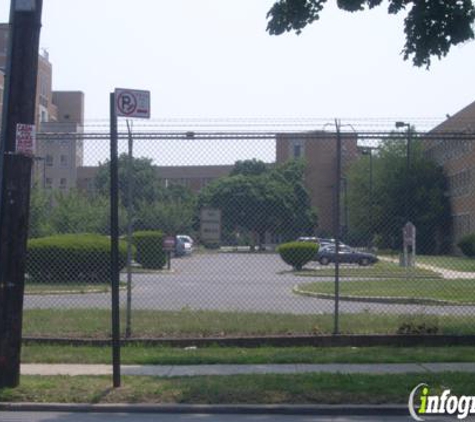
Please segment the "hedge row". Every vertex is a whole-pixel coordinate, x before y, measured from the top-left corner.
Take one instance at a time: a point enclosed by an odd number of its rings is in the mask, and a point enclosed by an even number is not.
[[[163,250],[163,240],[164,234],[160,231],[139,231],[134,233],[133,238],[133,242],[136,249],[136,262],[142,265],[143,268],[154,269],[162,269],[166,263],[166,254]]]
[[[111,279],[110,259],[111,247],[109,237],[93,234],[67,234],[35,239],[28,241],[27,272],[33,281],[59,283],[83,281],[101,283],[109,283]],[[122,241],[119,244],[119,265],[121,269],[125,266],[127,257],[126,243]]]

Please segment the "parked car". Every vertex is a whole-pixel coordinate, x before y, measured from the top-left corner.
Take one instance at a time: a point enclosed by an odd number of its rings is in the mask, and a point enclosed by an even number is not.
[[[179,238],[185,242],[190,244],[193,249],[194,242],[192,238],[190,236],[186,235],[185,235],[180,234],[175,237]]]
[[[319,243],[319,239],[316,237],[300,237],[296,240],[299,242],[308,242]]]
[[[187,235],[177,235],[176,237],[175,256],[178,256],[191,255],[193,251],[193,241],[191,237]]]
[[[339,251],[338,255],[339,263],[355,263],[359,265],[364,266],[371,265],[378,262],[378,258],[373,254],[370,253],[357,251],[345,245],[340,245]],[[315,261],[316,260],[322,265],[327,265],[335,262],[336,258],[336,249],[334,245],[328,245],[320,248],[316,255]]]
[[[329,238],[308,237],[299,237],[296,241],[303,242],[311,242],[318,243],[319,247],[331,246],[335,246],[335,239]],[[346,245],[340,241],[340,246],[348,247],[348,245]]]

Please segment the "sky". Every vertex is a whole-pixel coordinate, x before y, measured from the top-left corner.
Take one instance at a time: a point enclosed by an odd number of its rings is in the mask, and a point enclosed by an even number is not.
[[[274,0],[44,0],[41,39],[41,47],[47,50],[53,66],[53,89],[58,90],[83,90],[86,100],[86,116],[87,120],[104,119],[108,117],[108,93],[117,87],[151,90],[152,119],[177,118],[280,118],[359,119],[404,117],[411,118],[440,118],[453,113],[475,100],[475,42],[456,47],[442,60],[435,59],[430,70],[415,68],[410,61],[404,61],[401,52],[404,43],[403,16],[388,16],[385,6],[369,11],[353,14],[338,10],[330,0],[319,21],[308,27],[300,35],[290,34],[271,36],[266,32],[266,15]],[[9,2],[2,2],[1,18],[8,21]]]
[[[319,21],[304,29],[301,35],[291,33],[271,37],[266,31],[266,15],[274,0],[44,0],[40,48],[46,49],[53,66],[53,90],[80,90],[84,92],[86,122],[106,130],[109,111],[109,93],[116,88],[149,90],[151,94],[151,121],[134,121],[137,127],[148,125],[164,129],[188,121],[210,122],[210,126],[228,125],[229,120],[238,126],[253,128],[251,118],[274,127],[289,127],[289,122],[297,122],[302,129],[323,129],[337,118],[355,125],[364,122],[371,126],[384,122],[385,127],[392,128],[397,119],[430,128],[475,100],[475,42],[452,48],[448,56],[439,61],[436,57],[429,70],[414,67],[411,61],[404,61],[401,54],[404,43],[403,16],[387,15],[387,4],[369,11],[353,14],[339,10],[330,0]],[[233,163],[237,157],[241,159],[256,157],[269,161],[274,160],[275,148],[272,142],[250,143],[238,152],[232,142],[223,143],[222,150],[204,159],[202,154],[212,146],[204,143],[187,144],[181,158],[172,160],[169,153],[174,147],[142,143],[143,154],[151,154],[156,164],[214,164]],[[107,147],[99,151],[86,148],[86,163],[94,163],[107,157]],[[9,1],[1,3],[0,18],[8,22]]]

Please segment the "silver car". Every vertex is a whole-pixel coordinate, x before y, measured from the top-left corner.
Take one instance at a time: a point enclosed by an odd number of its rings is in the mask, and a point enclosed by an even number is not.
[[[339,263],[354,263],[362,266],[366,266],[371,265],[379,261],[376,255],[370,253],[357,251],[345,245],[340,245],[339,249],[338,258]],[[322,265],[327,265],[336,261],[337,254],[335,245],[328,245],[320,248],[316,255],[315,260],[319,262]]]

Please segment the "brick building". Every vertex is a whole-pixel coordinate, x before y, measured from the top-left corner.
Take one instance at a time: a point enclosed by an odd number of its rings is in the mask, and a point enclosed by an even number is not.
[[[66,137],[62,139],[56,134],[65,133],[82,133],[84,121],[84,93],[77,91],[52,91],[52,84],[53,69],[47,52],[43,51],[38,58],[37,90],[36,97],[36,116],[35,121],[39,140],[36,145],[35,162],[33,169],[33,178],[41,187],[67,189],[76,186],[77,178],[77,168],[83,164],[83,146],[81,138]],[[5,69],[7,57],[9,24],[0,24],[0,69]],[[3,72],[0,78],[1,90],[0,97],[3,102]],[[56,135],[48,139],[47,133],[55,133]]]
[[[312,206],[317,209],[319,222],[318,233],[327,236],[333,234],[333,215],[335,199],[335,187],[337,156],[337,145],[335,133],[320,131],[279,134],[276,139],[276,162],[279,164],[291,159],[304,159],[306,163],[305,183],[310,194]],[[349,165],[358,157],[357,142],[357,134],[342,134],[342,174]]]
[[[163,187],[167,187],[171,185],[179,185],[187,187],[193,192],[197,193],[208,184],[214,180],[229,175],[234,166],[230,165],[207,165],[205,166],[155,166],[156,176]],[[95,189],[94,180],[98,171],[98,166],[85,166],[77,168],[77,188],[85,192],[93,193]]]
[[[425,142],[425,146],[428,157],[443,167],[448,179],[448,187],[447,194],[450,200],[452,216],[452,242],[455,246],[463,235],[469,234],[475,231],[475,102],[473,102],[430,131],[431,135],[436,137]],[[463,138],[457,139],[457,133],[463,134]]]

